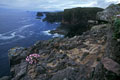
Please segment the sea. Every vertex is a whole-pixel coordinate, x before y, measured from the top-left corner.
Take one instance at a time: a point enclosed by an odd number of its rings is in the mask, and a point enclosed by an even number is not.
[[[5,9],[0,9],[0,77],[2,76],[9,75],[10,73],[10,68],[8,54],[8,50],[14,47],[27,47],[31,46],[36,42],[40,40],[46,40],[56,37],[63,37],[63,35],[55,34],[50,34],[49,31],[52,30],[56,29],[60,24],[61,23],[55,22],[56,23],[43,22],[43,20],[46,16],[47,15],[43,13],[43,17],[42,15],[39,20],[36,15],[37,13],[38,12],[30,11],[13,10]]]

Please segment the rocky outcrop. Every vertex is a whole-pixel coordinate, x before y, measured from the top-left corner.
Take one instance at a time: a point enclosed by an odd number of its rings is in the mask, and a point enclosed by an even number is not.
[[[120,65],[111,59],[109,58],[104,58],[102,61],[103,64],[105,68],[109,71],[111,71],[117,74],[118,75],[120,75]],[[112,64],[112,65],[111,66],[111,64]]]
[[[21,59],[24,59],[27,55],[26,50],[25,52],[25,48],[21,47],[17,47],[13,48],[9,50],[9,54],[8,55],[10,60],[10,64],[13,65],[20,63]],[[22,54],[21,55],[21,53],[22,53]]]
[[[117,14],[120,14],[120,5],[112,4],[111,5],[107,7],[104,11],[100,12],[97,13],[97,19],[100,20],[109,22],[115,18]]]
[[[107,24],[103,26],[103,23],[102,25],[98,25],[99,28],[96,27],[98,26],[95,27],[89,31],[83,33],[83,35],[70,38],[56,38],[45,41],[39,41],[31,47],[26,49],[24,48],[18,47],[14,48],[9,51],[10,57],[15,57],[13,56],[15,53],[16,58],[10,58],[12,62],[13,63],[17,62],[18,61],[20,63],[13,64],[11,64],[11,76],[10,80],[83,80],[108,80],[119,80],[119,66],[120,66],[118,62],[112,58],[111,58],[109,54],[106,50],[108,50],[109,47],[105,47],[108,45],[107,38],[108,40],[108,34],[107,34],[109,29],[108,24]],[[26,55],[33,54],[31,53],[36,53],[40,55],[40,57],[38,63],[34,64],[30,64],[25,61],[25,59]],[[25,55],[25,57],[24,58],[20,55]],[[22,57],[18,59],[17,57]],[[96,30],[95,28],[96,28],[98,29]]]

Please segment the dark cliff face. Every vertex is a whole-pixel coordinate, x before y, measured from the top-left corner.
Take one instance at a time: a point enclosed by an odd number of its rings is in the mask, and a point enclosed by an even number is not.
[[[88,7],[84,8],[79,7],[77,8],[69,9],[65,9],[63,15],[64,13],[62,23],[67,24],[65,23],[74,24],[78,24],[82,22],[80,21],[84,21],[83,20],[87,22],[89,20],[96,20],[96,16],[97,12],[104,10],[100,8],[88,8],[90,7],[86,8]]]
[[[94,7],[92,8],[93,7],[89,8],[91,7],[86,8],[88,7],[84,8],[79,7],[77,8],[69,9],[65,9],[63,13],[62,25],[60,26],[65,27],[67,27],[68,24],[68,34],[67,32],[66,36],[72,37],[76,35],[81,35],[81,34],[89,29],[88,24],[88,20],[96,20],[96,16],[97,12],[101,11],[104,9]]]
[[[64,36],[72,37],[76,35],[80,35],[84,32],[90,29],[89,28],[88,20],[94,20],[94,21],[96,20],[96,16],[97,12],[103,11],[103,10],[102,8],[92,7],[87,7],[83,8],[79,7],[78,8],[66,9],[62,12],[46,12],[46,18],[42,21],[46,21],[51,23],[56,22],[61,22],[61,26],[57,28],[58,29],[51,32],[53,33],[57,33],[55,32],[60,33],[66,35]],[[39,11],[37,16],[42,16],[41,15],[41,14],[39,15]]]

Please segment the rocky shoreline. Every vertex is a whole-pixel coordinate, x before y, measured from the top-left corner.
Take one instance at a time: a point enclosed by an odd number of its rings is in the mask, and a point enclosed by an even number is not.
[[[43,41],[39,41],[32,46],[28,48],[18,47],[13,48],[9,50],[9,56],[10,60],[11,70],[10,69],[11,75],[8,77],[4,77],[0,79],[1,80],[119,80],[120,78],[120,58],[119,60],[120,54],[119,56],[120,50],[120,42],[117,40],[113,38],[114,30],[114,24],[109,19],[107,21],[109,23],[105,24],[104,22],[102,23],[96,24],[96,20],[94,24],[90,25],[90,28],[84,31],[81,35],[77,35],[73,37],[69,38],[70,37],[60,38],[54,38],[49,40]],[[109,8],[110,9],[107,8],[108,13],[107,12],[105,10],[96,14],[100,15],[105,17],[101,20],[106,20],[106,14],[108,14],[107,19],[108,18],[110,18],[117,15],[115,14],[110,15],[109,11],[110,10],[114,12],[114,9],[118,8],[117,12],[120,8],[118,5],[113,5],[114,8]],[[37,62],[33,64],[29,64],[26,60],[26,57],[34,53],[40,55],[40,56],[37,60]]]
[[[66,80],[82,80],[80,79],[89,80],[102,80],[106,79],[109,80],[113,80],[113,79],[117,80],[119,79],[120,71],[119,73],[120,67],[120,66],[118,62],[117,62],[112,58],[111,57],[109,53],[106,52],[110,51],[109,48],[111,46],[106,46],[111,44],[108,44],[112,42],[108,41],[108,36],[112,36],[110,34],[108,35],[110,27],[110,24],[105,24],[107,25],[103,27],[103,25],[97,25],[100,27],[97,29],[95,29],[96,26],[91,29],[90,31],[84,32],[84,34],[80,36],[76,36],[71,38],[56,38],[45,41],[39,41],[33,46],[29,48],[15,47],[17,48],[10,49],[9,54],[11,65],[11,75],[10,79],[13,80]],[[40,55],[39,62],[36,64],[30,64],[26,62],[25,58],[32,53],[36,53]]]

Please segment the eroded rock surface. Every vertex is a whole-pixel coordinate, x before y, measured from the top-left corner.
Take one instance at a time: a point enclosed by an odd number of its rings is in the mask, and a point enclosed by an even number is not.
[[[105,58],[106,52],[106,46],[107,34],[108,28],[109,28],[107,24],[103,27],[103,23],[102,25],[98,25],[98,27],[96,31],[94,26],[94,29],[91,30],[83,33],[83,35],[79,36],[75,36],[71,38],[56,38],[45,41],[39,41],[31,47],[27,49],[19,48],[17,49],[16,47],[14,50],[10,50],[10,54],[12,54],[18,50],[16,54],[20,54],[15,58],[11,58],[11,60],[13,63],[18,60],[20,62],[13,65],[12,63],[11,72],[11,80],[118,80],[120,75],[119,74],[119,64],[115,61],[110,58]],[[25,60],[26,59],[21,56],[20,55],[25,54],[26,51],[26,55],[33,54],[31,53],[36,53],[40,55],[39,62],[36,64],[30,64],[25,61]],[[22,58],[19,59],[15,59],[18,57],[22,57]]]
[[[100,12],[97,13],[97,19],[99,20],[108,21],[109,22],[114,19],[116,15],[120,14],[120,5],[112,4],[111,5],[107,7],[104,11]]]

